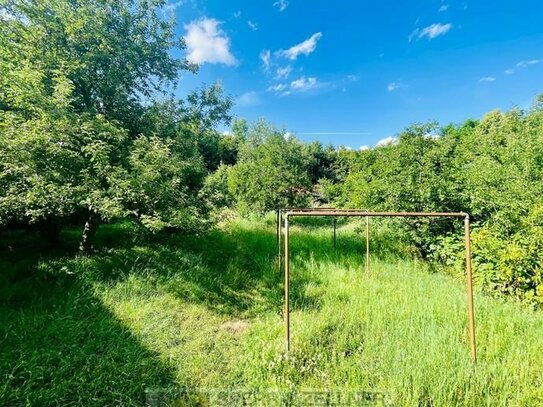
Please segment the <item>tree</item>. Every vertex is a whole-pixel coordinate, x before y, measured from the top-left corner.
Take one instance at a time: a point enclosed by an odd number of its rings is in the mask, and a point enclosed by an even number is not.
[[[180,70],[194,71],[195,67],[183,60],[172,57],[171,50],[184,48],[183,40],[174,35],[174,21],[164,21],[160,8],[166,3],[161,0],[121,0],[113,2],[104,0],[38,0],[30,2],[23,0],[1,0],[0,53],[0,150],[3,159],[0,165],[0,224],[16,218],[31,223],[64,220],[85,212],[86,219],[81,248],[87,251],[99,221],[132,214],[149,226],[188,224],[186,217],[195,212],[197,191],[205,176],[197,142],[198,135],[209,131],[213,124],[227,119],[230,103],[216,87],[191,93],[179,122],[171,123],[170,118],[152,114],[153,99],[168,86],[174,85]]]
[[[311,184],[308,171],[310,160],[307,150],[299,140],[261,121],[257,123],[249,130],[246,142],[241,146],[238,161],[230,170],[228,178],[229,190],[236,201],[238,209],[242,211],[252,211],[261,213],[270,210],[283,207],[306,206],[309,201],[311,189]]]

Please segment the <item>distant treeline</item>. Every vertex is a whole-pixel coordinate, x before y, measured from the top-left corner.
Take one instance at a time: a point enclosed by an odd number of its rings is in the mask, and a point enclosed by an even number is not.
[[[491,112],[480,121],[469,120],[460,125],[441,128],[433,123],[408,127],[390,144],[362,151],[302,142],[285,131],[260,121],[250,126],[242,119],[231,121],[231,100],[218,85],[200,88],[181,101],[170,94],[181,71],[197,72],[197,67],[176,56],[185,45],[175,34],[174,22],[163,17],[164,0],[134,1],[14,0],[0,3],[0,228],[37,228],[53,243],[65,224],[84,224],[80,250],[88,252],[99,223],[131,218],[144,230],[202,231],[233,209],[239,214],[260,213],[282,207],[327,205],[385,210],[431,211],[467,211],[472,216],[475,272],[477,280],[487,291],[512,294],[534,304],[543,303],[543,198],[543,98],[538,98],[529,111],[514,109],[506,113]],[[423,257],[460,273],[462,243],[459,239],[457,222],[416,220],[397,224],[399,237],[409,238]],[[216,130],[225,125],[232,128],[226,135]]]
[[[259,123],[250,130],[240,145],[238,161],[234,166],[222,166],[208,179],[218,186],[223,184],[223,204],[235,206],[238,210],[263,212],[278,207],[305,206],[317,203],[340,207],[365,208],[381,211],[464,211],[470,214],[473,224],[473,255],[477,282],[488,292],[510,294],[537,305],[543,302],[543,98],[538,97],[530,110],[513,109],[507,112],[492,111],[479,121],[469,120],[459,125],[440,127],[433,123],[408,127],[387,145],[360,151],[322,146],[318,143],[305,144],[297,139]],[[463,271],[463,243],[460,223],[456,220],[416,219],[398,222],[398,237],[408,238],[417,248],[420,254],[437,265],[459,273]]]

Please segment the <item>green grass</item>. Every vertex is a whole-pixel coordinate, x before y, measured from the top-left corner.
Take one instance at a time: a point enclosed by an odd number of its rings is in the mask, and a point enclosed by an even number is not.
[[[288,355],[284,352],[282,275],[277,272],[274,226],[253,221],[236,223],[199,237],[172,235],[146,239],[133,237],[128,224],[103,227],[98,240],[103,250],[89,258],[67,256],[74,246],[72,235],[64,236],[68,246],[54,251],[41,249],[37,242],[0,251],[2,278],[0,293],[0,405],[143,405],[147,398],[175,405],[237,404],[244,396],[249,404],[276,405],[342,401],[382,405],[405,406],[543,406],[543,314],[511,302],[475,295],[479,360],[475,366],[470,361],[467,326],[467,309],[464,283],[446,275],[430,272],[424,263],[410,258],[385,230],[372,236],[372,272],[364,274],[363,240],[350,223],[339,228],[337,251],[332,248],[330,227],[306,224],[303,229],[295,226],[292,233],[292,274],[291,303],[292,349]],[[237,389],[228,399],[218,390]]]

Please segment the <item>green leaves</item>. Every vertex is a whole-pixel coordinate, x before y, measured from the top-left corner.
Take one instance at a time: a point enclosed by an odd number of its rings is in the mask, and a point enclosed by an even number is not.
[[[230,120],[231,99],[225,96],[219,84],[190,93],[186,102],[176,101],[157,103],[152,99],[162,95],[175,84],[179,71],[196,69],[183,59],[174,58],[172,51],[183,47],[183,42],[175,35],[174,22],[162,19],[163,0],[78,1],[62,0],[10,0],[0,2],[0,7],[14,17],[3,21],[0,27],[0,208],[0,225],[13,221],[32,223],[78,219],[89,214],[92,219],[90,230],[95,230],[95,223],[133,215],[146,227],[155,230],[165,227],[199,228],[207,216],[207,205],[198,195],[206,173],[202,155],[220,144],[214,126]],[[218,161],[207,168],[216,168]]]
[[[238,207],[241,211],[263,212],[286,207],[304,206],[308,204],[311,191],[311,184],[309,174],[310,155],[304,145],[298,140],[272,127],[264,122],[258,122],[249,130],[247,140],[241,147],[237,164],[230,169],[228,177],[228,185],[230,193],[234,196]]]

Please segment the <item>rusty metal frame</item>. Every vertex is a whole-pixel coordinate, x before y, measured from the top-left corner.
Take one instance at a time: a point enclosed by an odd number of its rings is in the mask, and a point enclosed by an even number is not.
[[[341,217],[343,212],[351,212],[353,209],[342,209],[326,207],[322,207],[320,208],[284,208],[276,210],[276,239],[278,254],[277,258],[278,260],[278,272],[281,273],[282,269],[282,253],[281,238],[283,231],[282,224],[283,226],[283,214],[285,213],[294,211],[299,212],[313,212],[317,211],[321,212],[328,211],[332,211],[337,212],[337,216],[333,220],[333,246],[336,250],[337,242],[336,244],[337,236],[336,230],[337,228],[337,217]],[[369,247],[369,218],[366,218],[365,241],[366,248],[365,265],[365,272],[369,271],[370,252]],[[369,211],[366,209],[357,209],[357,211]]]
[[[466,269],[466,276],[469,328],[470,351],[473,363],[477,358],[475,336],[475,324],[473,300],[473,289],[471,263],[470,217],[469,214],[462,212],[369,212],[364,210],[350,209],[344,209],[340,210],[336,209],[325,208],[316,210],[312,209],[293,209],[284,211],[284,272],[285,281],[284,314],[285,330],[286,350],[289,351],[290,347],[290,318],[289,295],[290,274],[289,259],[289,217],[306,216],[327,216],[336,217],[340,216],[359,217],[366,217],[366,270],[369,270],[369,217],[437,217],[460,218],[464,218],[465,259]],[[278,226],[279,259],[281,259],[280,238],[281,230]],[[282,212],[278,211],[278,221],[280,222],[283,214]]]

